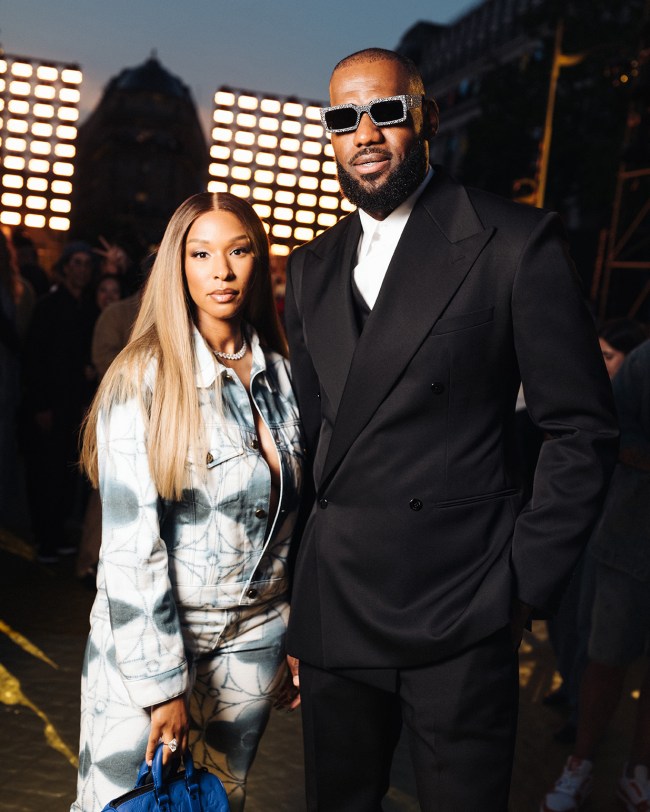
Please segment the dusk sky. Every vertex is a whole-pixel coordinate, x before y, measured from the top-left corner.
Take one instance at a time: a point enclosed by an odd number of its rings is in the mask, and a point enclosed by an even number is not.
[[[162,64],[190,87],[208,133],[214,89],[223,84],[271,93],[290,94],[313,100],[326,100],[329,75],[336,61],[351,52],[370,46],[393,48],[407,29],[420,20],[443,23],[452,21],[477,4],[479,0],[381,0],[358,2],[351,0],[331,0],[322,3],[311,0],[56,0],[0,0],[0,42],[6,53],[79,63],[84,73],[81,107],[83,117],[95,106],[107,82],[124,68],[144,63],[154,48]]]

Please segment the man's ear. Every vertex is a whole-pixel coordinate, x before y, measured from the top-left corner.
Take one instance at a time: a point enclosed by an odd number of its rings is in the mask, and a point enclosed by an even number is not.
[[[424,98],[423,103],[423,132],[426,140],[430,140],[434,138],[438,130],[439,122],[439,111],[438,106],[435,100],[431,98]]]

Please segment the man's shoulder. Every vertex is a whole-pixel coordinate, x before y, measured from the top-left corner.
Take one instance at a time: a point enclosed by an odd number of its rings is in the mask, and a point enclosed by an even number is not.
[[[356,211],[343,217],[334,225],[328,228],[310,241],[294,249],[290,258],[292,262],[297,259],[302,262],[309,253],[314,253],[320,255],[328,252],[346,233],[356,215]]]
[[[505,197],[483,190],[469,186],[466,186],[466,191],[471,202],[482,221],[487,225],[507,226],[511,228],[520,228],[528,232],[534,228],[552,212],[514,201]]]

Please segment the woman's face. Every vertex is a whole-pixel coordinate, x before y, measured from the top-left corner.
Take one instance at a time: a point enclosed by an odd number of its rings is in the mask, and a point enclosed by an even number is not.
[[[613,379],[620,368],[625,358],[625,354],[622,352],[614,348],[606,341],[602,338],[599,338],[599,342],[604,360],[610,379]]]
[[[118,281],[110,278],[105,278],[99,284],[96,293],[96,301],[98,308],[102,311],[110,304],[119,300],[121,296],[120,286]]]
[[[184,260],[185,274],[190,295],[196,307],[198,327],[202,333],[223,322],[240,319],[253,283],[255,263],[251,243],[239,218],[231,212],[218,210],[208,212],[198,217],[191,226],[187,236]]]

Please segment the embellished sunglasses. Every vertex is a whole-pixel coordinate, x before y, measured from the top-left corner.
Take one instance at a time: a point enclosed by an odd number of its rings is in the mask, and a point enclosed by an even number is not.
[[[374,125],[380,127],[389,126],[403,123],[407,119],[408,110],[422,105],[423,99],[422,95],[413,95],[403,94],[390,97],[376,99],[366,105],[345,104],[321,108],[321,119],[326,130],[331,133],[341,133],[355,131],[359,125],[362,113],[367,113]]]

